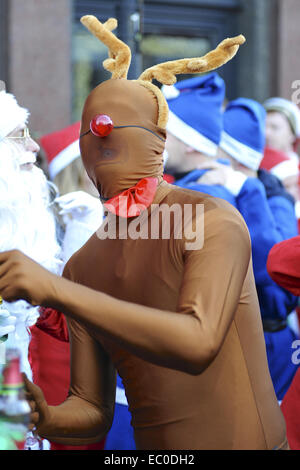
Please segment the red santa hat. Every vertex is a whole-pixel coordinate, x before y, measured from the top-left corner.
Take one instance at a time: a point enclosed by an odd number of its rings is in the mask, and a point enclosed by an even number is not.
[[[264,156],[259,167],[269,171],[282,181],[286,178],[290,176],[297,176],[299,173],[299,169],[298,162],[294,159],[292,159],[283,152],[270,148],[266,147],[264,151]]]
[[[40,138],[40,144],[46,155],[48,163],[50,179],[54,179],[58,173],[59,173],[73,161],[80,156],[79,141],[80,123],[79,121],[61,130],[45,135]]]

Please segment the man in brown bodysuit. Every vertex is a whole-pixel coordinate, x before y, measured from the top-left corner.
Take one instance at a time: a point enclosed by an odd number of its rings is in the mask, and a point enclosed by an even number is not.
[[[132,419],[138,449],[270,449],[287,447],[284,421],[276,399],[268,369],[259,309],[253,276],[249,235],[244,221],[235,209],[224,201],[200,193],[173,187],[163,181],[163,156],[167,107],[158,89],[148,81],[148,70],[136,81],[128,81],[124,74],[116,74],[119,56],[112,45],[112,58],[105,64],[113,72],[113,78],[96,87],[87,98],[83,111],[80,142],[83,161],[88,174],[99,191],[100,196],[117,210],[107,216],[123,227],[122,237],[100,239],[102,231],[97,233],[67,262],[63,279],[53,275],[19,252],[0,253],[0,292],[5,300],[24,298],[33,304],[53,307],[65,313],[70,331],[72,362],[70,393],[66,401],[55,407],[48,406],[40,389],[27,380],[28,396],[32,409],[32,421],[40,435],[61,443],[81,444],[99,441],[111,426],[114,405],[116,368],[123,379]],[[177,228],[173,219],[169,238],[153,237],[133,239],[128,232],[132,218],[120,218],[115,198],[121,194],[129,200],[140,200],[139,191],[132,187],[142,180],[147,183],[155,181],[155,191],[144,192],[144,224],[150,219],[153,205],[170,207],[174,204],[184,212],[184,205],[204,207],[204,239],[202,249],[187,249],[186,237],[176,237]],[[243,41],[238,37],[224,42],[205,59],[197,59],[198,69],[192,63],[190,71],[207,71],[230,59]],[[90,123],[98,113],[108,115],[116,126],[107,137],[101,138],[88,131]],[[95,18],[88,17],[83,20],[103,41],[112,40],[111,24],[100,25]],[[153,74],[164,83],[171,84],[170,74],[165,77],[158,67]],[[191,231],[202,216],[193,216]],[[181,73],[176,64],[175,73]]]

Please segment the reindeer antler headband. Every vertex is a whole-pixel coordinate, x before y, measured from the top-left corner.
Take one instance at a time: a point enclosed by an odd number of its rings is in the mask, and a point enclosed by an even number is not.
[[[246,41],[243,34],[235,37],[225,39],[213,50],[202,57],[182,59],[162,63],[149,68],[144,71],[137,80],[140,84],[153,92],[157,98],[159,110],[157,125],[162,128],[166,127],[168,119],[168,105],[162,93],[158,87],[151,83],[154,78],[163,85],[171,85],[177,82],[176,75],[182,74],[205,73],[213,70],[223,65],[233,58],[241,45]],[[95,36],[108,47],[109,53],[109,58],[103,61],[103,67],[107,70],[111,72],[113,79],[126,79],[131,60],[131,52],[129,47],[115,36],[112,32],[117,26],[117,20],[113,18],[108,19],[103,25],[95,16],[88,15],[81,18],[82,24]]]

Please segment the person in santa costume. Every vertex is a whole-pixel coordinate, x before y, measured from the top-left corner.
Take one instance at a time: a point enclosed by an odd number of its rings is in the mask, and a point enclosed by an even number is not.
[[[300,236],[297,236],[277,244],[272,249],[269,254],[267,267],[270,275],[274,281],[298,297],[300,296],[300,271],[299,267],[300,247]],[[286,420],[288,438],[292,449],[296,450],[300,450],[300,370],[298,369],[290,387],[283,400],[281,406],[282,411]],[[300,343],[296,341],[295,343],[291,345],[290,358],[291,362],[299,364],[299,349]]]
[[[20,107],[12,94],[2,90],[0,96],[0,213],[1,217],[0,230],[0,251],[17,248],[53,272],[60,274],[63,268],[62,248],[57,239],[57,225],[55,216],[52,210],[53,204],[52,189],[43,172],[36,165],[36,158],[40,148],[37,142],[32,139],[27,128],[29,113],[27,109]],[[51,401],[54,395],[57,404],[67,395],[67,386],[63,388],[65,395],[57,393],[69,379],[68,355],[64,346],[65,361],[62,374],[61,363],[56,355],[58,347],[53,342],[41,343],[41,336],[37,344],[37,334],[40,330],[35,325],[41,321],[40,309],[22,301],[10,303],[5,302],[0,310],[0,337],[4,339],[6,348],[17,347],[21,354],[21,369],[36,383],[41,386]],[[51,374],[47,374],[49,369],[56,372],[56,390],[51,383]],[[66,207],[61,204],[59,209],[66,211]],[[101,211],[103,206],[96,200]],[[103,448],[102,442],[98,448]],[[82,242],[86,242],[87,236]]]
[[[54,200],[59,208],[59,214],[64,230],[61,236],[62,257],[65,264],[73,253],[78,250],[99,227],[103,216],[103,208],[99,198],[95,199],[95,190],[88,179],[80,157],[79,140],[80,123],[77,122],[58,131],[44,135],[40,139],[40,144],[45,153],[48,163],[50,177],[62,195]],[[31,356],[35,358],[35,383],[41,387],[49,404],[56,405],[62,402],[66,398],[69,385],[69,363],[70,359],[69,336],[66,321],[64,315],[52,309],[44,309],[32,331],[32,339],[30,344]],[[117,375],[116,401],[113,425],[106,438],[97,445],[92,445],[80,448],[99,450],[105,445],[105,450],[131,450],[135,448],[127,401],[122,381]],[[74,448],[52,442],[52,450],[69,450]]]
[[[76,122],[66,127],[40,137],[39,142],[48,162],[48,170],[49,176],[56,189],[56,196],[54,200],[58,238],[61,249],[60,255],[63,267],[73,253],[79,249],[97,229],[101,225],[103,217],[103,208],[98,198],[88,193],[89,185],[85,184],[86,180],[84,175],[85,171],[80,161],[79,138],[80,123]],[[68,329],[64,316],[59,312],[53,309],[40,309],[40,315],[35,325],[31,328],[30,359],[35,383],[40,386],[47,400],[50,405],[58,405],[67,397],[70,379],[70,350]],[[51,442],[51,450],[101,450],[104,446],[104,440],[94,444],[74,447]]]
[[[48,269],[57,274],[61,273],[60,248],[56,238],[55,220],[50,208],[50,196],[48,184],[45,175],[35,164],[39,146],[30,136],[27,126],[29,114],[28,110],[19,106],[15,98],[11,93],[1,90],[0,95],[0,211],[1,218],[0,229],[0,251],[4,251],[17,248]],[[5,330],[2,323],[0,333],[5,334],[9,333],[6,347],[18,347],[21,352],[21,368],[31,378],[31,370],[28,360],[28,346],[30,337],[27,329],[36,322],[39,315],[38,309],[23,301],[9,303],[4,303],[4,307],[11,315],[5,320],[9,324],[14,318],[14,331]]]
[[[273,97],[266,100],[263,105],[267,112],[266,125],[266,146],[276,150],[284,152],[289,158],[298,162],[299,158],[296,152],[298,141],[300,137],[300,110],[296,104],[286,99],[279,97]]]
[[[287,154],[283,152],[269,147],[265,147],[263,160],[261,162],[260,168],[264,169],[268,171],[279,179],[285,188],[288,193],[294,198],[296,205],[299,200],[299,164],[296,158],[291,159]]]
[[[266,142],[266,146],[270,149],[281,152],[293,161],[293,166],[284,163],[276,169],[277,175],[281,180],[288,191],[291,192],[296,201],[296,209],[298,220],[300,215],[299,200],[299,173],[295,168],[296,164],[299,169],[299,156],[297,152],[300,136],[300,111],[298,106],[294,103],[288,100],[278,97],[273,97],[265,101],[264,106],[267,111]]]
[[[84,165],[108,211],[105,223],[67,263],[63,277],[55,276],[18,251],[0,253],[0,292],[6,300],[25,298],[32,303],[58,309],[67,316],[72,350],[70,391],[67,400],[55,407],[49,406],[39,388],[26,379],[27,397],[32,408],[31,425],[36,425],[39,433],[59,442],[80,444],[95,441],[106,434],[112,422],[116,387],[116,369],[123,381],[131,413],[137,449],[288,449],[285,426],[269,374],[251,259],[251,245],[248,230],[240,214],[226,201],[170,185],[163,180],[163,155],[168,115],[168,106],[159,88],[152,84],[153,77],[165,84],[175,83],[177,74],[206,72],[221,66],[233,57],[244,40],[243,36],[226,39],[213,51],[201,58],[178,60],[159,64],[144,71],[137,80],[126,80],[130,60],[130,49],[110,32],[118,26],[116,20],[110,19],[102,25],[95,17],[87,16],[80,20],[110,49],[110,57],[103,63],[113,76],[95,88],[85,102],[81,123],[80,148]],[[156,211],[170,212],[171,206],[180,217],[169,224],[170,236],[164,236],[167,220]],[[156,217],[158,231],[152,234],[148,219]],[[186,209],[184,232],[180,234],[180,222]],[[205,221],[203,236],[195,228],[204,223],[203,213]],[[139,223],[141,237],[137,236]]]
[[[4,88],[0,90],[0,252],[15,249],[21,250],[34,260],[56,274],[61,274],[62,262],[60,258],[60,247],[56,238],[56,226],[55,219],[51,210],[51,197],[48,183],[44,174],[35,164],[39,146],[31,137],[27,126],[29,115],[29,111],[19,105],[13,94],[6,92]],[[0,341],[7,349],[16,347],[20,354],[21,370],[26,373],[28,377],[33,378],[32,370],[28,354],[30,339],[29,327],[35,324],[39,316],[39,310],[37,306],[33,306],[23,300],[13,302],[4,302],[0,309]]]

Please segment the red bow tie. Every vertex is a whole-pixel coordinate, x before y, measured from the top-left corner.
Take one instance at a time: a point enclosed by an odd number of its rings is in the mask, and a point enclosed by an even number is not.
[[[158,179],[154,177],[148,177],[140,180],[137,184],[105,202],[104,205],[109,211],[119,216],[127,218],[132,217],[139,216],[142,211],[150,206],[154,198],[158,184]]]

